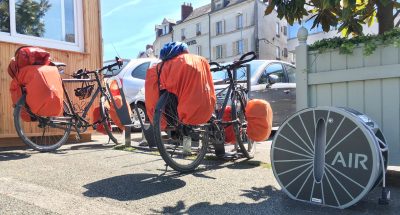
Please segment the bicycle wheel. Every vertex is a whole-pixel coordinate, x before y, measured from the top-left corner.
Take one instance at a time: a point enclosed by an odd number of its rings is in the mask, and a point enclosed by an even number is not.
[[[110,100],[104,96],[102,96],[100,100],[100,112],[102,121],[102,125],[103,125],[105,130],[111,141],[115,143],[116,144],[118,144],[118,141],[116,137],[117,135],[121,135],[123,133],[122,132],[118,127],[114,125],[109,114],[109,109],[111,105],[110,102]]]
[[[236,119],[240,122],[233,125],[236,138],[236,139],[241,151],[245,157],[249,159],[253,158],[256,150],[256,146],[255,142],[249,139],[247,133],[247,122],[245,114],[245,108],[247,103],[246,99],[243,94],[239,92],[235,92],[232,99],[232,120]]]
[[[22,140],[26,144],[31,147],[35,150],[43,152],[54,151],[60,147],[68,140],[71,129],[72,119],[69,117],[47,117],[33,116],[34,120],[27,122],[22,119],[27,119],[27,116],[33,118],[26,112],[25,105],[25,97],[21,97],[16,106],[14,110],[14,124],[18,135]],[[64,109],[66,108],[64,105]]]
[[[186,172],[190,172],[196,169],[203,159],[207,151],[208,139],[207,132],[200,126],[184,125],[179,119],[177,111],[177,99],[175,95],[165,91],[161,96],[157,104],[154,117],[154,136],[159,151],[166,164],[175,170],[183,173]]]

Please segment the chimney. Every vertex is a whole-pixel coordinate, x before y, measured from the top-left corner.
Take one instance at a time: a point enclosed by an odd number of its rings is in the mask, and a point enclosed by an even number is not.
[[[193,8],[191,3],[183,3],[185,4],[181,5],[181,21],[185,20],[193,11]]]

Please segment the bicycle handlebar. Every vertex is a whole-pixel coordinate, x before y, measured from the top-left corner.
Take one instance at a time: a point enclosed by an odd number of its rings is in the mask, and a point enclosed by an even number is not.
[[[257,56],[255,52],[249,52],[243,55],[242,55],[238,61],[235,61],[231,64],[223,66],[216,62],[209,62],[210,66],[215,66],[215,68],[214,68],[209,69],[213,72],[224,70],[224,69],[231,70],[235,69],[246,63],[247,63],[257,58]]]
[[[108,65],[94,71],[89,71],[81,69],[77,71],[77,72],[72,75],[73,78],[79,79],[83,77],[86,78],[88,78],[88,75],[91,74],[96,74],[105,70],[111,71],[112,68],[116,66],[118,66],[120,69],[123,64],[123,62],[120,58],[116,57],[115,58],[116,62],[112,64]]]

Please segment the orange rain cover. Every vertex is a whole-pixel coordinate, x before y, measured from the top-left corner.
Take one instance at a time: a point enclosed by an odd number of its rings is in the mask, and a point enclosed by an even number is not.
[[[97,108],[94,108],[92,115],[92,123],[94,123],[100,120],[101,120],[101,118],[100,107],[95,107]],[[107,134],[106,130],[105,129],[103,123],[98,123],[96,129],[96,131],[101,133],[103,134]],[[110,129],[111,127],[111,122],[110,124],[108,120],[108,125]]]
[[[210,119],[215,107],[216,97],[212,78],[209,65],[206,59],[200,56],[184,53],[170,60],[164,62],[160,78],[160,90],[166,89],[165,90],[176,95],[178,99],[178,107],[177,107],[180,120],[185,124],[190,125],[195,125],[205,123]],[[153,119],[155,108],[159,98],[158,78],[157,73],[157,68],[160,68],[162,63],[159,64],[150,68],[149,69],[146,76],[145,89],[145,96],[147,113],[151,122],[153,122]]]
[[[236,138],[234,130],[233,125],[228,125],[230,126],[225,127],[225,142],[227,143],[234,144],[236,142]],[[232,119],[232,113],[231,106],[226,106],[222,119],[224,122],[233,120]]]
[[[15,79],[14,78],[11,82],[10,87],[10,92],[13,104],[14,105],[16,104],[22,95],[22,92],[20,87]],[[21,113],[21,117],[23,121],[28,122],[32,121],[31,120],[31,118],[24,108]]]
[[[17,75],[17,79],[19,84],[25,87],[27,94],[26,101],[32,113],[42,116],[61,116],[63,112],[63,99],[64,93],[61,78],[59,73],[57,67],[51,66],[45,66],[38,65],[34,66],[26,66],[20,69]],[[13,81],[10,88],[10,93],[12,94],[13,102],[19,96],[20,90],[15,90],[15,82]]]
[[[120,93],[120,89],[116,80],[113,80],[110,85],[109,87],[114,100],[117,107],[117,109],[121,108],[123,103],[122,102],[122,97]],[[121,130],[124,130],[124,126],[121,122],[117,113],[116,108],[112,102],[111,103],[111,107],[108,109],[110,110],[109,113],[112,120]],[[129,104],[127,104],[129,115],[132,116],[132,112],[130,108]]]
[[[246,106],[246,116],[248,124],[247,127],[247,131],[248,137],[254,141],[263,141],[269,137],[272,129],[273,113],[270,105],[267,101],[259,99],[255,99],[249,101]]]

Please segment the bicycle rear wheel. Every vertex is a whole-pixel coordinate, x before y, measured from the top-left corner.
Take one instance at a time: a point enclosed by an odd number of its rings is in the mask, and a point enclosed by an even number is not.
[[[157,104],[154,117],[154,134],[158,149],[162,157],[166,164],[175,170],[183,173],[186,172],[190,172],[196,169],[203,159],[207,151],[208,139],[207,132],[200,126],[184,125],[179,119],[177,109],[177,99],[175,95],[165,91],[161,96]]]
[[[247,120],[245,114],[245,108],[247,103],[246,99],[243,94],[239,92],[235,92],[232,101],[232,119],[234,120],[236,119],[240,122],[233,124],[237,142],[244,156],[249,159],[253,158],[256,150],[256,146],[255,142],[249,139],[247,133]]]
[[[117,127],[116,127],[112,121],[109,113],[110,109],[109,109],[111,106],[109,98],[107,98],[104,96],[102,96],[100,100],[100,112],[102,121],[102,125],[103,125],[105,130],[111,141],[115,143],[115,144],[119,144],[118,143],[117,135],[121,135],[122,133],[122,131]]]
[[[16,106],[14,110],[14,124],[18,135],[22,140],[26,144],[31,147],[35,150],[43,152],[53,151],[57,149],[63,145],[68,139],[71,129],[72,119],[69,117],[49,117],[31,116],[26,112],[25,105],[25,97],[21,97]],[[26,121],[27,118],[31,118],[31,121]],[[64,109],[66,108],[64,105]]]

